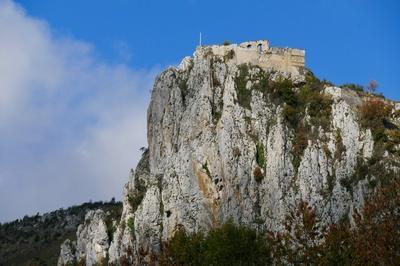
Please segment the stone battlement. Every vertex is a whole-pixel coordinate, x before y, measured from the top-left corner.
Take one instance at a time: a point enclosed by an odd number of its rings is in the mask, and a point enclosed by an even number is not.
[[[225,56],[231,53],[233,61],[237,64],[249,63],[253,65],[256,65],[267,71],[277,71],[288,74],[294,78],[296,77],[303,76],[305,64],[305,50],[289,48],[270,47],[268,40],[261,40],[259,41],[251,41],[238,44],[222,45],[202,46],[197,48],[196,52],[211,48],[214,55]]]

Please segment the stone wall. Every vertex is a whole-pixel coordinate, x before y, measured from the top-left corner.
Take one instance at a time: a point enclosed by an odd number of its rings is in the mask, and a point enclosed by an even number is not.
[[[302,76],[305,65],[305,50],[289,48],[270,47],[269,42],[265,40],[246,42],[239,44],[203,46],[196,49],[201,50],[211,48],[214,55],[225,56],[229,54],[232,49],[234,52],[234,63],[238,65],[245,63],[249,63],[253,65],[257,65],[267,71],[276,70],[295,77]]]

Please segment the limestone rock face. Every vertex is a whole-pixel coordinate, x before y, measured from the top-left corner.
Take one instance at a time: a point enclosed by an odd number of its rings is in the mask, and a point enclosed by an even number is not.
[[[358,108],[366,100],[354,91],[326,85],[322,92],[329,100],[329,119],[321,126],[313,120],[311,106],[306,107],[303,122],[310,125],[307,136],[303,136],[289,125],[287,116],[287,104],[274,101],[272,96],[255,89],[262,81],[258,78],[262,72],[258,67],[250,67],[246,73],[248,77],[244,82],[248,103],[238,89],[238,78],[241,66],[229,57],[214,54],[206,47],[197,50],[193,57],[186,57],[178,68],[171,67],[159,75],[155,81],[148,113],[148,147],[124,189],[123,213],[108,251],[109,262],[116,264],[149,264],[160,249],[160,244],[173,236],[176,231],[182,228],[189,232],[208,230],[230,220],[260,230],[280,231],[286,215],[301,200],[306,200],[316,209],[318,217],[326,224],[337,222],[342,219],[352,219],[352,213],[363,205],[365,197],[373,191],[372,182],[374,175],[357,179],[352,178],[361,164],[366,163],[375,153],[375,143],[370,129],[360,126]],[[93,215],[91,226],[80,227],[77,246],[79,258],[85,257],[88,262],[105,255],[108,247],[100,219]],[[385,153],[387,166],[395,172],[400,171],[393,162],[399,162],[399,158]],[[293,91],[298,91],[301,84],[293,80]],[[279,79],[279,73],[271,73],[271,79]],[[92,235],[93,230],[100,230]]]
[[[125,189],[126,196],[140,184],[147,188],[140,205],[134,211],[126,197],[124,204],[123,222],[133,218],[134,229],[120,225],[118,230],[119,242],[113,242],[110,254],[111,261],[116,261],[124,256],[130,261],[139,263],[139,259],[158,251],[160,242],[169,239],[178,229],[183,228],[189,232],[209,229],[230,219],[257,229],[281,230],[282,222],[289,210],[293,208],[298,200],[306,200],[317,209],[320,219],[326,224],[339,221],[345,217],[351,218],[354,210],[360,208],[369,189],[365,180],[358,181],[350,193],[340,182],[354,174],[359,159],[366,160],[372,156],[374,143],[371,132],[360,128],[356,110],[363,100],[356,93],[336,87],[326,87],[324,92],[332,98],[330,129],[326,132],[321,128],[315,129],[316,135],[309,139],[298,166],[293,165],[294,134],[283,118],[283,106],[275,104],[264,97],[260,92],[252,90],[250,108],[245,108],[239,104],[235,80],[238,74],[238,66],[234,60],[226,60],[211,53],[206,49],[198,49],[193,58],[185,58],[178,68],[170,68],[160,74],[155,83],[148,113],[148,138],[149,148]],[[263,178],[257,181],[253,174],[257,167],[257,144],[262,147],[265,158],[265,165],[262,170]],[[252,81],[248,81],[247,88],[252,86]]]
[[[74,243],[68,239],[64,241],[64,242],[61,246],[60,257],[59,255],[58,264],[56,264],[60,266],[65,265],[73,265],[76,263],[75,250],[76,246],[75,248],[76,243]]]
[[[86,265],[93,265],[99,262],[105,261],[107,256],[107,252],[109,247],[109,238],[107,232],[107,227],[105,221],[106,216],[103,210],[95,210],[87,213],[84,224],[79,226],[77,232],[77,246],[76,255],[78,261],[85,261]]]
[[[88,265],[105,265],[108,257],[109,239],[107,226],[105,221],[106,215],[101,209],[90,211],[86,214],[84,223],[79,226],[77,232],[77,241],[73,242],[66,240],[62,245],[58,265],[73,265],[76,263]]]

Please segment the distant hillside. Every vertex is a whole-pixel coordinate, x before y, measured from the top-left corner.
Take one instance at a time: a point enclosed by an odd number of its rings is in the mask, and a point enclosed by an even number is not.
[[[0,265],[56,265],[60,250],[59,248],[62,242],[67,238],[72,239],[76,239],[76,231],[79,224],[83,223],[86,212],[96,209],[101,209],[107,213],[109,217],[117,218],[121,216],[122,207],[122,203],[112,200],[109,202],[93,202],[86,203],[66,209],[62,209],[41,215],[30,216],[26,216],[22,219],[0,225]]]

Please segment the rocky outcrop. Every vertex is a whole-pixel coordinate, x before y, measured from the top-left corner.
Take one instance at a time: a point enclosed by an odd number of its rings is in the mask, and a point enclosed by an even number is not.
[[[91,211],[86,215],[84,224],[78,227],[77,236],[77,244],[76,255],[78,261],[85,261],[87,265],[92,265],[106,260],[109,246],[109,238],[107,232],[107,226],[105,221],[106,215],[102,210],[98,210],[94,211]]]
[[[103,210],[97,209],[99,210],[90,211],[86,214],[84,223],[79,226],[77,232],[77,242],[72,242],[67,239],[62,245],[58,265],[73,265],[76,263],[88,265],[106,265],[108,261],[108,252],[110,240],[108,235],[109,229],[106,222],[107,216]]]
[[[119,220],[120,214],[122,210],[122,202],[116,202],[114,199],[109,202],[89,202],[74,206],[65,209],[61,209],[47,213],[30,216],[26,216],[21,219],[6,223],[0,224],[0,265],[57,265],[61,252],[62,256],[67,259],[62,263],[67,265],[66,261],[70,261],[71,256],[67,255],[70,249],[70,254],[75,254],[74,250],[75,248],[71,241],[67,241],[60,251],[60,244],[72,235],[76,235],[77,227],[84,222],[86,213],[91,210],[102,209],[106,213],[115,213],[113,220]]]
[[[73,242],[68,239],[66,240],[65,240],[61,246],[60,256],[59,257],[57,265],[75,265],[76,263],[76,258],[75,253],[76,247],[76,243]]]
[[[129,263],[140,264],[149,263],[160,249],[160,245],[182,228],[189,232],[211,229],[229,220],[260,230],[280,231],[286,214],[301,200],[306,200],[316,209],[317,214],[324,224],[334,223],[344,219],[352,219],[352,213],[363,205],[365,197],[372,191],[377,182],[377,177],[373,171],[361,176],[359,169],[370,163],[372,157],[382,159],[385,167],[398,174],[398,153],[383,151],[375,141],[372,130],[360,124],[359,109],[370,96],[320,82],[310,72],[301,79],[292,79],[283,72],[266,72],[258,66],[236,64],[233,56],[214,55],[208,47],[199,47],[192,58],[185,58],[178,68],[169,68],[159,75],[155,82],[148,113],[148,150],[144,151],[142,159],[130,176],[129,181],[124,190],[123,213],[108,252],[110,263],[119,264]],[[393,102],[385,101],[387,105],[393,106]],[[103,244],[101,251],[105,251],[107,246]],[[391,147],[397,151],[399,145]],[[397,123],[393,117],[392,123]]]

